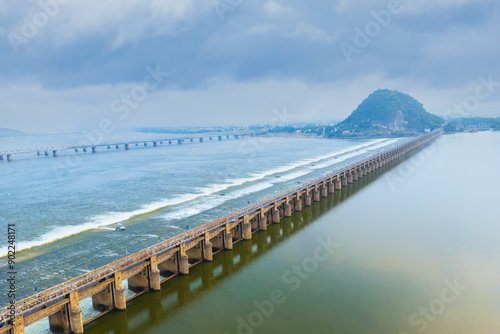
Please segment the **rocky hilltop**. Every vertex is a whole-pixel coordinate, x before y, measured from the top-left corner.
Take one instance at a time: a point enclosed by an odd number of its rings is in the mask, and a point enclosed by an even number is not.
[[[441,127],[445,122],[442,118],[427,112],[421,103],[409,95],[396,91],[386,89],[382,89],[374,92],[367,97],[348,118],[337,125],[335,135],[346,135],[348,130],[349,134],[368,135],[404,135],[422,132],[428,129],[432,130]]]

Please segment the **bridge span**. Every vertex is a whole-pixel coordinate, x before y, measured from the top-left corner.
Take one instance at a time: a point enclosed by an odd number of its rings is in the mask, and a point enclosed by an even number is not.
[[[78,152],[80,151],[96,153],[100,149],[118,149],[122,148],[128,150],[133,146],[137,146],[141,145],[146,146],[150,145],[154,147],[164,144],[175,144],[180,145],[186,142],[197,142],[202,143],[205,141],[220,141],[232,138],[237,139],[245,137],[252,137],[264,133],[264,131],[233,131],[229,132],[221,132],[193,134],[160,136],[144,139],[128,139],[112,140],[100,142],[88,140],[84,143],[64,145],[30,147],[26,147],[14,149],[3,149],[0,153],[0,160],[12,161],[14,155],[31,153],[39,155],[52,156],[58,156],[60,151],[68,150]]]
[[[127,301],[149,290],[160,290],[162,283],[177,275],[188,275],[191,267],[202,261],[213,261],[213,255],[220,251],[231,250],[235,242],[251,239],[253,233],[267,229],[269,224],[280,223],[282,218],[291,216],[294,211],[302,211],[304,206],[309,206],[380,168],[390,162],[403,157],[441,135],[444,131],[440,129],[433,132],[419,136],[331,172],[292,189],[192,229],[142,250],[84,274],[0,309],[0,323],[5,322],[5,326],[0,329],[0,333],[17,334],[24,334],[25,327],[48,317],[51,330],[78,333],[84,333],[84,325],[104,314],[113,310],[126,310]],[[83,319],[80,301],[87,298],[92,298],[93,307],[101,313],[93,319]],[[128,288],[137,294],[127,299],[123,281],[128,279]]]

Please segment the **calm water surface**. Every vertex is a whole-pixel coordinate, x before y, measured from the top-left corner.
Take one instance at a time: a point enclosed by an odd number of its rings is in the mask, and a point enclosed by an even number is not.
[[[435,144],[401,163],[394,163],[362,179],[262,232],[254,234],[252,240],[236,243],[234,250],[215,254],[213,262],[200,264],[190,269],[191,275],[171,279],[162,285],[162,291],[143,294],[128,303],[126,311],[110,313],[85,327],[85,333],[121,334],[126,333],[353,333],[500,333],[500,258],[498,192],[500,181],[498,173],[500,133],[488,133],[442,136]],[[168,151],[155,151],[171,155],[173,161],[160,157],[147,165],[141,158],[151,158],[153,149],[124,153],[133,155],[133,161],[119,153],[99,155],[100,167],[88,160],[84,162],[85,176],[79,177],[68,172],[61,177],[66,181],[76,178],[72,190],[98,188],[97,192],[81,190],[78,211],[87,213],[88,221],[73,224],[95,223],[95,211],[110,218],[110,227],[117,220],[128,228],[123,236],[99,228],[25,251],[24,267],[39,265],[42,272],[60,279],[62,271],[51,271],[44,261],[65,253],[65,262],[84,255],[84,261],[96,265],[103,261],[99,241],[112,248],[110,259],[165,237],[189,224],[203,223],[209,218],[289,187],[363,155],[375,152],[382,143],[366,141],[345,142],[296,139],[281,139],[276,142],[283,156],[269,154],[264,150],[254,150],[255,159],[246,161],[249,151],[229,142],[206,145],[203,150],[191,145],[190,154],[173,147]],[[196,195],[195,199],[181,198],[181,202],[157,210],[134,217],[126,217],[136,210],[146,211],[151,201],[141,202],[141,197],[156,198],[158,190],[168,202],[188,193]],[[56,209],[70,217],[47,226],[65,226],[81,215],[56,205]],[[186,173],[196,171],[195,175],[203,174],[204,166],[216,171],[194,179],[182,189]],[[46,324],[40,323],[28,329],[28,333],[45,333]],[[65,202],[59,192],[53,203],[75,204],[74,198]],[[227,164],[230,158],[224,150],[234,150],[234,159],[228,169]],[[124,163],[130,170],[122,175],[115,171]],[[36,218],[40,207],[26,208]],[[25,242],[37,242],[37,233],[32,237],[25,236]],[[98,182],[89,170],[105,176]],[[192,193],[192,184],[200,183],[199,191]],[[47,175],[45,164],[40,167],[41,176]],[[12,165],[4,164],[10,173],[15,173]],[[174,161],[182,166],[172,172]],[[21,211],[12,204],[13,211],[22,216]],[[10,193],[21,195],[10,185]],[[370,151],[358,145],[372,145]],[[242,176],[251,179],[240,184]],[[52,219],[46,207],[42,212]],[[172,197],[168,191],[179,191]],[[335,243],[331,248],[322,245]]]
[[[500,133],[446,135],[425,151],[400,164],[390,164],[384,173],[375,173],[334,194],[264,232],[254,234],[253,240],[237,243],[234,250],[216,255],[213,263],[203,263],[191,269],[191,275],[172,279],[164,284],[160,292],[145,294],[130,302],[126,312],[113,312],[86,327],[86,333],[327,333],[407,333],[500,334],[500,259],[498,190],[500,186],[500,178],[498,174]],[[320,241],[329,238],[339,246],[329,257],[314,261],[314,252]],[[270,308],[268,302],[277,290],[281,292],[279,303]],[[301,275],[292,273],[297,266],[302,269]],[[255,305],[267,305],[263,312]]]

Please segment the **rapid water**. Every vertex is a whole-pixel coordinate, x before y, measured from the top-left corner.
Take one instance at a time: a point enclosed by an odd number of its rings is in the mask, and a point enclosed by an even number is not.
[[[378,151],[403,139],[345,140],[258,137],[177,145],[164,144],[159,147],[134,147],[128,151],[111,149],[92,153],[61,151],[59,157],[28,155],[15,156],[12,162],[3,161],[0,165],[2,207],[0,214],[2,225],[15,224],[17,241],[18,298],[27,296],[173,236],[185,230],[199,225],[294,186],[300,183]],[[35,140],[39,146],[45,139],[35,137],[10,139],[0,143],[3,151],[10,145],[17,148],[28,145]],[[50,145],[66,144],[74,140],[74,135],[50,137]],[[0,260],[0,274],[7,272],[5,257]],[[0,240],[7,240],[6,229],[1,229]],[[126,226],[126,231],[115,231],[116,226]],[[6,297],[2,295],[1,303],[6,304]]]

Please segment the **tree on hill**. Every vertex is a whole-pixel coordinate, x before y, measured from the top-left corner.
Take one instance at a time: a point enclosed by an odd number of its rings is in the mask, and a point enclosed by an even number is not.
[[[374,92],[367,97],[348,118],[339,124],[339,129],[360,132],[384,132],[388,133],[392,132],[411,131],[422,132],[426,129],[435,129],[440,127],[445,123],[443,119],[435,115],[428,113],[420,102],[407,94],[386,89],[382,89]]]

